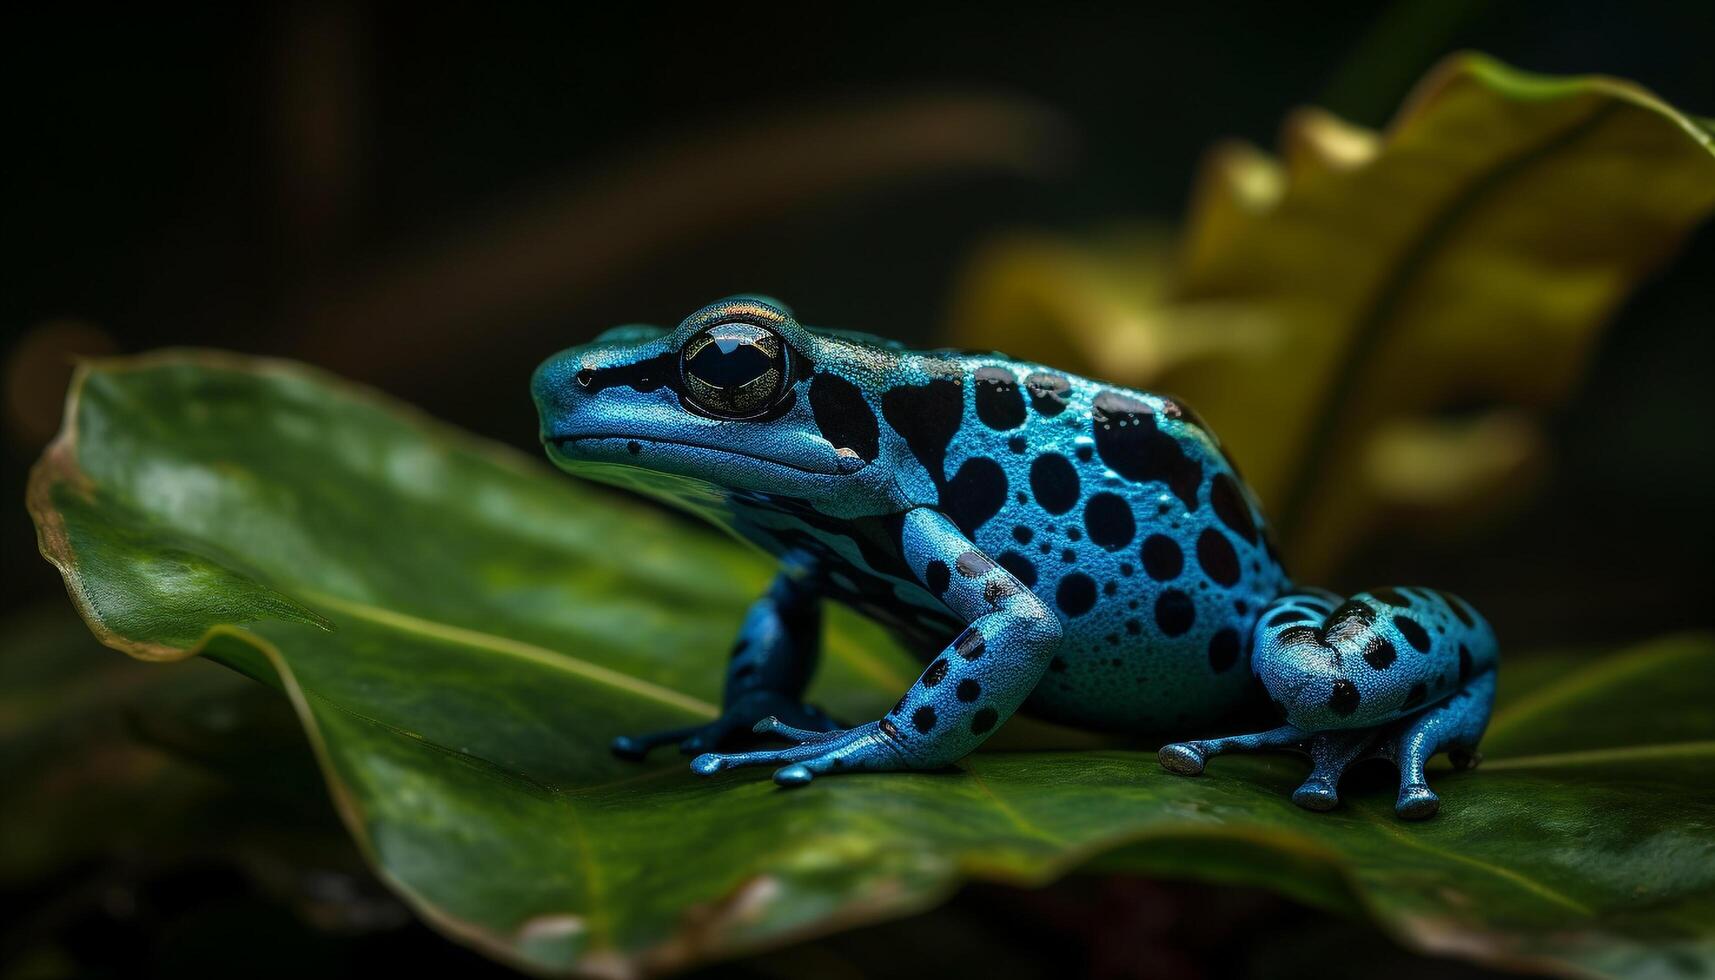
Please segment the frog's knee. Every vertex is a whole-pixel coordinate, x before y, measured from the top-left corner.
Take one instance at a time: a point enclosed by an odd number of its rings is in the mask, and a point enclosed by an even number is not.
[[[1301,636],[1289,635],[1255,658],[1255,669],[1279,716],[1288,724],[1306,731],[1322,731],[1375,724],[1389,714],[1380,705],[1399,701],[1387,680],[1352,669],[1336,651],[1307,633]]]

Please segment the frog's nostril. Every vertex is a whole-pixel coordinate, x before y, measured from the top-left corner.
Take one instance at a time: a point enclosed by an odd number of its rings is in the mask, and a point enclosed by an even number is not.
[[[580,387],[587,388],[592,384],[596,374],[593,370],[586,368],[578,372],[575,377],[577,382]]]

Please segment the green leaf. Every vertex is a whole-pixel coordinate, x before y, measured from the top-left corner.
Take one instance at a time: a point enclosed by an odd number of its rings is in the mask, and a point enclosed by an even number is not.
[[[845,776],[788,793],[748,771],[704,781],[674,758],[639,767],[612,759],[605,746],[612,735],[712,716],[724,654],[747,603],[766,581],[767,563],[723,539],[614,498],[302,367],[194,352],[97,363],[79,371],[64,430],[34,472],[29,497],[43,547],[98,637],[150,660],[202,654],[284,690],[303,724],[342,817],[376,871],[427,920],[453,937],[532,970],[614,975],[661,971],[927,907],[969,878],[1038,883],[1099,858],[1111,866],[1268,886],[1306,901],[1366,914],[1415,947],[1513,965],[1607,973],[1715,963],[1715,804],[1706,779],[1715,742],[1715,637],[1683,635],[1605,657],[1558,657],[1508,665],[1484,769],[1435,776],[1445,800],[1440,817],[1422,826],[1396,822],[1387,781],[1353,784],[1343,809],[1321,816],[1288,802],[1304,767],[1288,757],[1220,758],[1200,780],[1167,775],[1145,747],[1121,747],[1015,721],[1005,734],[1031,751],[984,751],[951,772]],[[873,625],[836,615],[815,696],[849,719],[879,715],[915,673]]]
[[[1670,258],[1687,233],[1715,209],[1715,143],[1708,123],[1680,113],[1637,85],[1604,77],[1553,78],[1518,72],[1483,56],[1461,54],[1432,71],[1383,134],[1352,126],[1318,109],[1298,110],[1283,125],[1279,160],[1239,142],[1215,147],[1196,181],[1187,227],[1174,245],[1158,230],[1072,243],[1025,234],[989,246],[971,265],[956,301],[951,334],[958,345],[990,347],[1123,383],[1174,392],[1208,418],[1271,515],[1294,572],[1317,581],[1385,518],[1435,519],[1433,533],[1470,523],[1469,514],[1515,498],[1543,462],[1542,416],[1570,395],[1603,324],[1633,286]]]

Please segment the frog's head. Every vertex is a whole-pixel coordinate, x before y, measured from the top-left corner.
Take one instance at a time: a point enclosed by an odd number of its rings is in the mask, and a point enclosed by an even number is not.
[[[876,385],[875,348],[830,340],[807,331],[782,304],[761,297],[739,296],[713,303],[692,314],[672,330],[630,325],[609,330],[590,343],[555,354],[538,368],[531,383],[544,445],[555,465],[574,473],[684,500],[715,487],[782,494],[849,511],[873,510],[892,482],[876,464],[880,449]]]

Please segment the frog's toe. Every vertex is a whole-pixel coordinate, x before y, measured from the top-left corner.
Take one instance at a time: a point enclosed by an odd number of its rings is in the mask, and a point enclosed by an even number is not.
[[[679,752],[684,755],[696,755],[730,742],[735,734],[742,733],[747,727],[745,717],[727,711],[721,718],[698,729],[679,742]]]
[[[1402,787],[1397,800],[1395,809],[1398,816],[1403,819],[1412,820],[1426,819],[1435,815],[1438,811],[1440,803],[1439,798],[1426,784],[1418,783]]]
[[[617,736],[610,743],[610,750],[613,755],[621,759],[634,762],[643,760],[651,747],[645,739],[631,736]]]
[[[1313,811],[1326,812],[1338,806],[1339,798],[1335,785],[1323,778],[1311,776],[1292,793],[1292,801],[1299,806]]]
[[[707,776],[732,768],[769,765],[782,766],[775,773],[775,781],[782,786],[802,786],[823,773],[845,770],[875,770],[909,768],[876,723],[836,732],[816,732],[793,729],[778,722],[765,720],[756,730],[785,735],[799,743],[781,748],[739,753],[704,753],[691,762],[692,771]]]
[[[798,740],[797,735],[817,735],[840,730],[839,724],[813,705],[799,704],[782,696],[759,692],[728,705],[719,717],[710,722],[633,736],[620,736],[611,743],[612,754],[629,761],[642,761],[654,748],[675,742],[683,755],[698,755],[748,739],[752,732],[759,734],[774,733]]]
[[[734,732],[743,730],[749,724],[744,718],[734,716],[730,712],[708,723],[664,730],[633,736],[617,736],[610,744],[610,749],[615,756],[628,761],[643,761],[651,751],[661,746],[677,743],[682,753],[691,754],[718,746],[731,737]]]
[[[823,750],[816,744],[801,744],[785,748],[735,753],[708,752],[697,756],[691,763],[691,769],[701,775],[711,775],[727,769],[796,762],[809,758]]]
[[[632,736],[621,736],[614,738],[610,744],[610,749],[615,756],[630,761],[642,761],[649,752],[660,745],[682,741],[695,735],[705,728],[701,725],[695,725]]]
[[[1206,767],[1206,755],[1195,743],[1180,742],[1164,746],[1159,750],[1158,759],[1163,768],[1178,775],[1194,776],[1201,774]]]
[[[844,768],[850,763],[846,753],[831,752],[799,763],[795,763],[778,769],[773,776],[775,783],[784,788],[793,788],[808,784],[819,774],[835,771]]]
[[[771,715],[757,722],[752,728],[752,732],[758,734],[773,734],[801,743],[825,741],[839,734],[840,729],[808,729],[789,726],[775,716]]]
[[[773,774],[774,781],[780,786],[789,788],[805,785],[813,780],[814,774],[809,768],[802,764],[794,764],[780,768]]]

